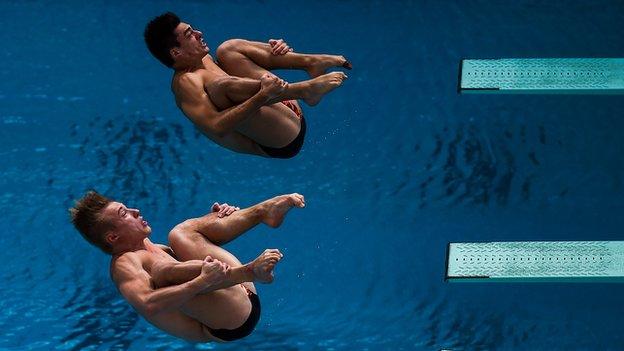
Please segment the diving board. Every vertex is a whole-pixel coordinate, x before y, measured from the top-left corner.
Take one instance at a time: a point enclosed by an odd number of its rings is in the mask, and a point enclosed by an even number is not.
[[[624,94],[624,58],[531,58],[529,59],[465,59],[460,61],[458,89],[460,93],[504,93],[527,94]]]
[[[624,282],[624,241],[534,241],[532,242],[493,242],[471,243],[449,243],[447,250],[447,263],[445,280],[451,282],[528,282],[532,281],[553,282]]]

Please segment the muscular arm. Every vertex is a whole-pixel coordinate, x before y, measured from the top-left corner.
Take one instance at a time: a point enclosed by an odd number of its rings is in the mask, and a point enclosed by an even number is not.
[[[176,90],[176,98],[178,105],[186,116],[205,134],[211,139],[221,145],[239,152],[262,155],[265,155],[254,141],[239,133],[235,129],[241,122],[248,118],[266,104],[268,100],[260,91],[242,103],[222,111],[218,111],[211,101],[200,82],[187,76],[182,76],[179,80],[179,85]]]
[[[139,258],[133,255],[126,254],[116,260],[112,272],[112,277],[120,292],[124,297],[136,310],[147,318],[152,318],[161,313],[175,310],[204,290],[206,285],[200,276],[181,284],[158,289],[153,288],[150,280],[150,276],[143,268]]]
[[[159,265],[154,264],[151,271],[153,284],[158,287],[162,287],[182,284],[192,280],[201,274],[204,262],[200,260],[190,260],[182,262],[170,262],[172,261],[163,262]],[[233,286],[245,282],[253,282],[254,278],[251,263],[242,266],[230,267],[226,270],[224,279],[220,282],[212,284],[200,292],[205,293]]]
[[[166,253],[171,256],[171,257],[176,258],[174,251],[168,246],[160,244],[153,244],[163,250]]]

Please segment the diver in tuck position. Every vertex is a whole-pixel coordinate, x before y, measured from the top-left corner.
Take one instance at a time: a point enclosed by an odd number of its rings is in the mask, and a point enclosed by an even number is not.
[[[311,106],[317,105],[324,95],[341,85],[347,77],[343,72],[325,72],[332,67],[341,67],[351,69],[351,65],[343,56],[327,55],[312,55],[295,53],[283,40],[269,40],[268,44],[238,39],[231,39],[221,44],[216,51],[218,63],[208,54],[209,50],[200,31],[181,21],[175,14],[168,12],[155,18],[145,27],[144,38],[150,52],[166,66],[174,69],[172,88],[178,106],[189,119],[209,138],[219,145],[237,152],[276,158],[291,158],[298,154],[303,144],[306,130],[306,124],[298,99]],[[300,69],[308,71],[311,80],[289,84],[271,73],[270,69]]]
[[[238,207],[215,203],[210,213],[198,218],[189,219],[175,226],[168,234],[169,246],[157,244],[150,241],[151,228],[138,209],[129,208],[122,203],[113,201],[91,190],[82,197],[70,211],[72,222],[85,239],[111,256],[110,273],[112,279],[123,296],[144,318],[157,327],[175,336],[194,342],[231,341],[247,336],[253,331],[260,317],[260,301],[253,282],[272,283],[274,267],[283,257],[279,250],[267,249],[258,258],[244,265],[233,255],[220,246],[236,238],[261,222],[272,227],[280,226],[290,208],[305,206],[304,197],[298,194],[281,195],[240,211]]]

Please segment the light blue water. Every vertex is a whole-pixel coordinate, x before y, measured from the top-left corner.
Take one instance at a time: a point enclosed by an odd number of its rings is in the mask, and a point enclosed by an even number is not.
[[[620,284],[448,284],[443,282],[445,246],[450,241],[523,240],[622,240],[624,149],[621,139],[623,99],[617,96],[457,96],[457,68],[460,58],[513,57],[622,57],[624,3],[616,1],[518,2],[463,1],[363,2],[254,2],[207,3],[125,2],[1,3],[0,52],[0,196],[2,264],[0,268],[0,349],[25,349],[267,349],[336,350],[525,349],[624,349]],[[246,206],[274,195],[297,191],[307,196],[307,208],[292,212],[278,231],[260,227],[227,247],[245,262],[267,247],[278,247],[286,254],[273,285],[259,286],[264,315],[253,335],[239,342],[223,345],[193,345],[168,336],[146,323],[122,300],[108,277],[108,258],[84,242],[69,224],[66,209],[90,186],[142,210],[154,229],[154,240],[163,241],[169,229],[183,219],[204,213],[215,200]],[[203,31],[211,48],[231,37],[264,40],[283,36],[297,51],[343,53],[355,64],[347,83],[314,108],[305,108],[309,129],[303,152],[292,161],[272,160],[239,155],[220,149],[198,134],[176,108],[168,87],[171,73],[149,56],[141,38],[146,20],[170,9]],[[306,77],[301,72],[282,72],[292,82]]]

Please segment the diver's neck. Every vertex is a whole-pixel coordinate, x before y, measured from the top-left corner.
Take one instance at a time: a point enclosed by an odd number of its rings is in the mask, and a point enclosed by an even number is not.
[[[146,238],[138,242],[134,243],[133,243],[119,247],[115,249],[113,249],[112,254],[114,256],[118,256],[123,254],[127,252],[131,252],[143,250],[147,250],[147,246],[151,242]]]
[[[176,63],[173,67],[177,74],[178,73],[191,72],[204,68],[203,58],[200,59],[191,61],[189,61]]]

